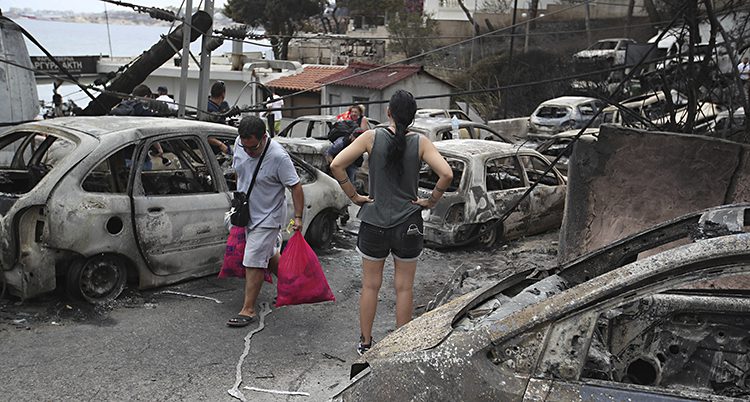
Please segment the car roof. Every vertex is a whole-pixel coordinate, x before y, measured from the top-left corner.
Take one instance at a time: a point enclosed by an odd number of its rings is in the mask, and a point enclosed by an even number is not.
[[[479,156],[483,155],[512,154],[521,154],[525,155],[532,154],[537,154],[537,152],[527,148],[521,148],[520,145],[487,140],[465,139],[453,139],[435,142],[433,143],[439,151],[458,156]]]
[[[295,121],[304,120],[317,120],[330,121],[334,121],[338,118],[337,117],[336,115],[303,115],[305,116],[300,116],[294,119]]]
[[[158,117],[128,116],[97,116],[91,117],[76,116],[72,117],[63,117],[32,122],[27,125],[32,126],[52,127],[67,131],[74,131],[80,134],[86,134],[93,137],[100,138],[115,133],[132,130],[154,131],[154,129],[192,129],[199,128],[208,132],[215,131],[219,134],[236,134],[236,130],[230,126],[221,124],[181,119]]]
[[[555,98],[544,101],[538,106],[549,106],[554,105],[569,106],[573,106],[577,105],[581,103],[593,101],[597,100],[596,98],[576,96],[564,96]]]

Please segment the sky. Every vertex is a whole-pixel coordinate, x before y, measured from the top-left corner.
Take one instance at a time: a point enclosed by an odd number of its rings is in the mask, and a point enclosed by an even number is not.
[[[103,12],[105,3],[97,0],[69,0],[65,1],[55,0],[0,0],[0,9],[8,9],[12,7],[23,8],[28,8],[38,10],[50,10],[84,12]],[[182,0],[126,0],[125,2],[144,6],[163,7],[169,6],[180,7]],[[126,8],[109,3],[107,3],[107,10],[120,9],[126,10]],[[225,0],[214,0],[214,8],[223,7]],[[199,0],[193,0],[193,7],[196,7],[202,2]]]

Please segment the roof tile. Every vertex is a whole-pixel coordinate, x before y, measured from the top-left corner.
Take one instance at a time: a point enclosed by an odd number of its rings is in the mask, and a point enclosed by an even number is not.
[[[375,64],[359,63],[350,63],[344,70],[320,79],[319,83],[379,90],[386,88],[404,79],[423,71],[422,65],[393,65],[381,68],[375,71],[368,73],[364,72],[381,67]]]
[[[303,67],[303,71],[297,74],[279,78],[266,83],[266,86],[277,89],[283,89],[296,91],[301,90],[310,90],[316,92],[320,92],[320,80],[332,75],[340,72],[346,68],[343,66],[308,66]]]

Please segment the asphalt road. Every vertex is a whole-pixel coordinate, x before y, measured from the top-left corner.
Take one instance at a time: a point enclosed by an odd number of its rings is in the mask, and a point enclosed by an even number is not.
[[[238,363],[245,350],[245,337],[259,327],[259,323],[243,328],[229,328],[224,323],[240,310],[243,280],[207,277],[159,289],[144,291],[128,290],[112,305],[96,308],[69,301],[60,293],[25,302],[9,299],[0,299],[0,400],[16,401],[37,400],[196,400],[229,401],[237,400],[227,392],[236,384]],[[359,336],[357,311],[360,283],[360,259],[354,250],[355,236],[341,232],[336,235],[332,249],[318,255],[337,300],[333,302],[275,308],[265,318],[263,328],[250,337],[246,356],[241,366],[239,389],[249,401],[324,401],[347,383],[350,364],[358,357],[355,348]],[[551,267],[555,262],[557,233],[548,233],[498,247],[492,251],[465,249],[438,251],[427,249],[420,258],[415,286],[415,317],[438,292],[456,268],[466,264],[480,267],[458,292],[464,293],[501,278],[520,266]],[[381,339],[394,329],[395,320],[392,264],[388,261],[374,331],[374,340]],[[272,390],[304,392],[310,396],[288,396],[242,389],[246,386]],[[272,304],[276,288],[265,283],[258,302]],[[213,300],[167,293],[173,291],[217,299]]]

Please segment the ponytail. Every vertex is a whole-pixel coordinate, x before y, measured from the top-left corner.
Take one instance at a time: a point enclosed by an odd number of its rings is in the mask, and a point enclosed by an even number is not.
[[[399,176],[403,174],[403,166],[402,161],[406,146],[406,140],[405,135],[409,126],[413,121],[416,111],[416,102],[410,92],[400,90],[392,95],[389,104],[390,113],[395,125],[396,130],[393,137],[394,141],[390,143],[386,159],[387,163],[387,168],[394,171]]]

